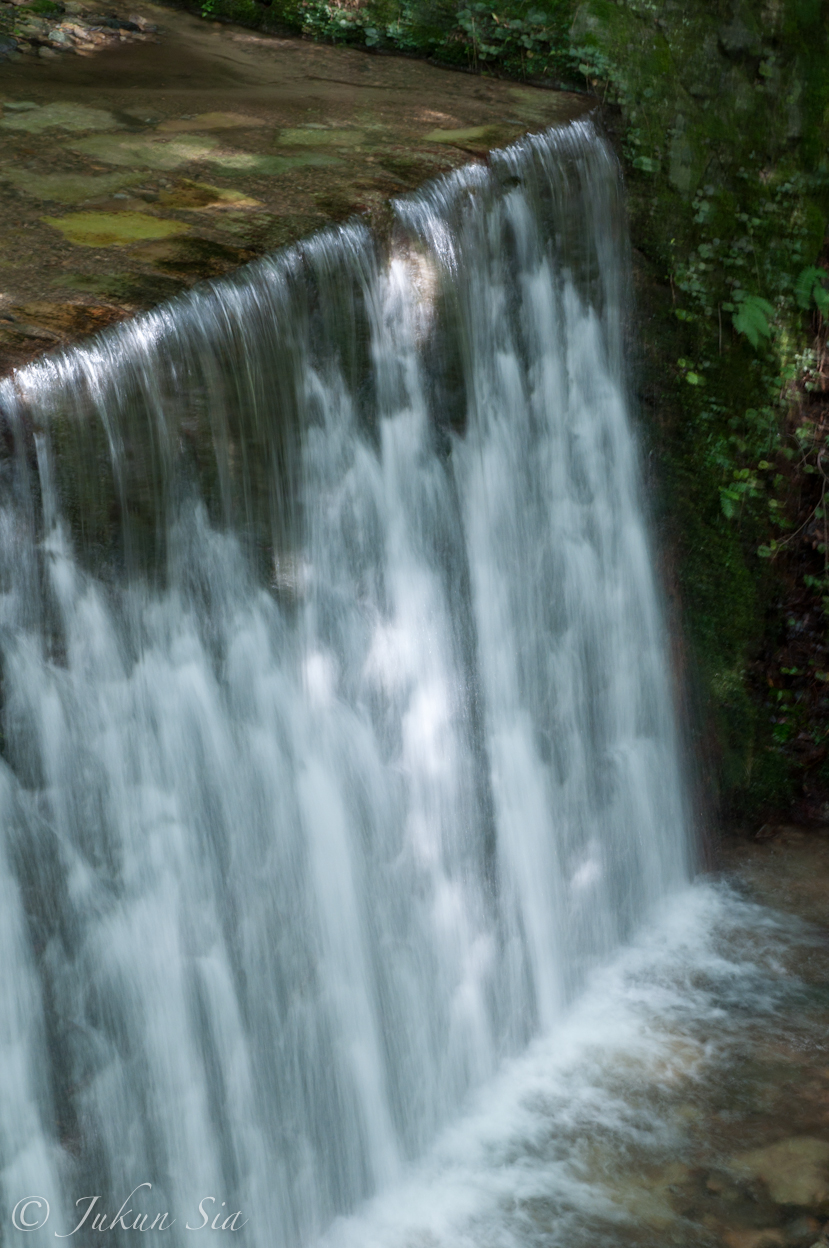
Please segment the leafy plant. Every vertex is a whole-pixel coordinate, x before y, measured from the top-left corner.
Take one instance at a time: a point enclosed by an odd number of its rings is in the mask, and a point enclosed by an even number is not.
[[[798,306],[807,311],[814,302],[821,316],[825,318],[829,312],[829,293],[823,283],[829,279],[829,273],[825,270],[812,265],[802,270],[795,284],[795,294]]]
[[[491,5],[475,0],[457,13],[457,25],[466,37],[472,62],[498,62],[522,75],[546,73],[564,50],[563,33],[552,19],[550,14],[540,9],[531,9],[523,14],[511,13],[509,4],[500,8],[500,12],[494,11]]]
[[[772,333],[770,321],[774,314],[774,309],[770,303],[760,296],[743,294],[737,303],[736,309],[732,315],[732,322],[737,332],[744,335],[755,349],[759,347],[761,340],[768,340]]]

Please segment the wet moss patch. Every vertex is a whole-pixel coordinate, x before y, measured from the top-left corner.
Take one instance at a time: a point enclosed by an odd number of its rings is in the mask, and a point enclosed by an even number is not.
[[[307,147],[327,146],[340,147],[361,145],[367,137],[361,129],[327,128],[286,128],[280,131],[277,142],[281,145]]]
[[[126,246],[141,241],[163,239],[186,233],[192,228],[183,222],[155,217],[145,213],[131,212],[111,213],[90,212],[72,214],[61,218],[43,217],[45,222],[61,232],[68,241],[76,245],[95,247]]]
[[[116,129],[118,124],[111,112],[73,103],[52,103],[42,107],[36,106],[10,112],[8,106],[5,107],[0,124],[5,129],[23,131],[35,134],[54,128],[70,131],[106,131]]]
[[[205,135],[186,134],[172,140],[157,139],[152,135],[139,135],[121,134],[94,136],[72,144],[72,150],[113,165],[121,165],[165,171],[172,171],[186,164],[205,159],[218,144],[218,140]]]
[[[184,179],[172,190],[163,192],[158,199],[161,206],[175,210],[198,211],[237,211],[262,207],[260,201],[239,191],[217,187],[201,182]]]
[[[74,204],[108,195],[141,182],[142,174],[127,172],[101,176],[89,176],[82,174],[42,174],[9,164],[0,168],[0,178],[14,186],[15,190],[36,199],[61,203]]]

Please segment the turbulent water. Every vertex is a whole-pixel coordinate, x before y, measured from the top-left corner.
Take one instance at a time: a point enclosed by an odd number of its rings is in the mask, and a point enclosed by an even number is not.
[[[3,439],[0,538],[3,760],[0,764],[0,1164],[5,1228],[21,1197],[48,1199],[50,1219],[34,1240],[71,1230],[98,1195],[76,1242],[142,1183],[126,1209],[174,1219],[166,1243],[189,1243],[186,1225],[240,1210],[248,1244],[301,1246],[378,1193],[393,1191],[483,1087],[531,1044],[537,1057],[590,977],[688,875],[688,849],[664,635],[644,515],[623,361],[627,259],[618,166],[587,121],[514,145],[397,203],[387,240],[354,223],[328,232],[22,373],[0,388]],[[348,1231],[366,1244],[381,1232]]]

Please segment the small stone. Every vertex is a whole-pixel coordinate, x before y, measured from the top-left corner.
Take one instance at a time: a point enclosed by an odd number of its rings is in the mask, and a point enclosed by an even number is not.
[[[812,1242],[820,1233],[821,1227],[819,1222],[816,1218],[809,1216],[803,1216],[786,1225],[786,1232],[788,1240],[792,1242]]]
[[[142,32],[149,33],[157,33],[159,29],[158,25],[150,21],[144,16],[136,14],[129,14],[129,21],[137,26]]]
[[[723,1242],[728,1244],[728,1248],[782,1248],[785,1241],[782,1231],[778,1231],[777,1227],[765,1227],[759,1231],[723,1231]]]
[[[760,1229],[746,1229],[725,1231],[722,1236],[724,1242],[730,1248],[781,1248],[786,1242],[782,1232],[775,1228],[764,1228]]]
[[[829,1201],[829,1143],[809,1137],[792,1137],[770,1146],[741,1154],[731,1159],[730,1168],[737,1172],[761,1179],[767,1186],[772,1199],[776,1204],[810,1207]]]

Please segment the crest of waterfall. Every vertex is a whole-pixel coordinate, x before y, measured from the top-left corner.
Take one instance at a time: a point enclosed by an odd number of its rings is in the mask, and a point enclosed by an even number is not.
[[[627,255],[618,165],[588,120],[522,142],[396,203],[389,237],[378,241],[362,223],[333,229],[19,373],[0,387],[0,647],[3,679],[0,860],[0,1185],[6,1212],[31,1192],[51,1201],[51,1221],[34,1239],[74,1227],[91,1192],[109,1218],[139,1183],[129,1209],[174,1216],[167,1243],[183,1243],[204,1196],[244,1213],[250,1245],[300,1245],[394,1179],[506,1057],[552,1026],[585,978],[687,874],[686,834],[666,650],[627,401],[624,348]]]

